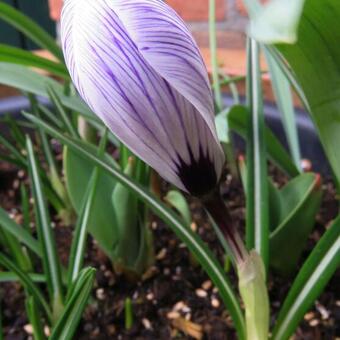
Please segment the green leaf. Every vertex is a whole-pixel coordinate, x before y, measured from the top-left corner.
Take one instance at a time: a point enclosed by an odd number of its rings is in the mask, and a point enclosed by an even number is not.
[[[52,320],[52,313],[44,297],[39,289],[34,282],[33,282],[28,274],[24,272],[14,263],[7,257],[4,254],[0,253],[0,264],[5,267],[9,270],[16,274],[20,281],[25,287],[35,298],[37,302],[41,305],[45,312],[47,317],[51,320]]]
[[[69,73],[64,65],[39,56],[31,52],[27,51],[17,48],[2,44],[0,44],[0,62],[6,62],[38,68],[53,74],[66,80],[70,79]]]
[[[271,0],[270,2],[254,12],[255,11],[250,10],[251,21],[250,22],[249,33],[252,38],[260,42],[269,44],[276,43],[295,43],[297,39],[297,31],[305,0]],[[250,2],[250,0],[246,0],[246,4]]]
[[[282,189],[278,193],[277,201],[273,196],[270,202],[275,204],[279,199],[279,210],[277,213],[278,223],[272,227],[272,231],[270,235],[270,265],[285,276],[292,274],[296,270],[299,260],[311,231],[315,223],[315,217],[320,207],[322,194],[320,176],[311,173],[307,173],[295,178]],[[274,207],[274,212],[278,209]]]
[[[68,271],[68,280],[69,286],[75,281],[78,276],[83,264],[84,255],[85,253],[86,239],[89,221],[94,202],[98,180],[99,171],[96,167],[89,182],[85,193],[75,229],[72,244],[70,255]]]
[[[229,132],[228,115],[230,111],[230,108],[229,108],[225,110],[216,115],[215,119],[215,123],[218,137],[221,143],[229,144],[230,142]]]
[[[264,135],[266,143],[268,155],[271,161],[279,167],[283,171],[291,177],[299,176],[299,171],[294,164],[291,159],[291,158],[285,149],[268,127],[265,127]],[[231,107],[228,117],[230,128],[246,139],[247,137],[247,121],[249,120],[250,112],[246,107],[239,105]]]
[[[52,87],[56,93],[61,102],[65,107],[78,112],[88,119],[97,122],[100,120],[96,117],[84,102],[77,96],[69,97],[63,94],[63,86],[54,80],[38,73],[25,66],[2,62],[0,62],[0,83],[8,86],[13,87],[25,92],[48,98],[49,97],[47,89]]]
[[[0,274],[0,283],[11,282],[16,282],[20,280],[19,276],[17,275],[13,272],[5,272],[1,271]],[[32,281],[38,283],[46,283],[46,280],[45,275],[41,274],[31,273],[27,273],[27,274],[31,280]]]
[[[36,302],[33,296],[29,296],[26,300],[26,309],[28,318],[33,328],[33,332],[34,338],[36,340],[42,340],[46,339],[45,335],[44,334],[44,329],[40,316],[39,310]]]
[[[78,135],[77,131],[76,130],[71,121],[71,117],[69,117],[63,106],[63,104],[55,89],[52,86],[48,87],[47,92],[51,101],[54,105],[56,109],[56,110],[60,117],[62,122],[63,122],[65,130],[66,131],[73,137],[77,137]]]
[[[29,256],[28,255],[26,248],[22,247],[18,239],[16,238],[11,234],[5,230],[1,230],[2,232],[4,246],[7,248],[11,257],[15,262],[23,271],[28,272],[32,270],[32,264]]]
[[[46,132],[50,134],[64,144],[92,162],[118,181],[123,184],[141,200],[151,208],[159,217],[163,219],[182,241],[187,245],[189,249],[194,255],[207,273],[218,289],[224,302],[230,313],[235,325],[239,338],[245,340],[245,327],[244,318],[237,298],[225,274],[223,269],[213,254],[206,245],[192,230],[182,223],[181,219],[173,212],[163,204],[153,195],[149,193],[140,185],[135,181],[127,176],[121,171],[114,167],[112,167],[110,163],[105,160],[98,158],[96,154],[91,152],[71,138],[63,135],[47,124],[34,116],[25,114],[25,116],[31,121],[45,129]]]
[[[39,175],[36,158],[32,142],[27,135],[27,150],[29,167],[29,171],[34,200],[35,204],[34,205],[37,223],[38,236],[43,250],[43,258],[44,272],[46,276],[48,284],[50,297],[51,301],[53,301],[53,311],[55,315],[59,313],[59,308],[61,308],[63,297],[61,276],[59,259],[57,254],[55,241],[53,235],[49,214],[43,191],[41,180]]]
[[[247,158],[247,201],[246,236],[248,249],[255,249],[262,258],[266,269],[268,268],[269,238],[269,215],[268,198],[267,165],[266,154],[265,127],[263,107],[262,88],[262,78],[260,73],[259,56],[259,46],[253,39],[249,39],[248,52],[248,75],[247,94],[249,109],[251,113],[248,119]]]
[[[118,271],[122,271],[132,277],[140,277],[147,268],[149,258],[148,257],[149,248],[148,239],[148,229],[141,212],[144,208],[139,207],[139,202],[135,194],[133,193],[121,183],[117,183],[112,194],[112,204],[115,212],[118,235],[118,242],[114,250],[113,259],[115,267]],[[131,178],[135,178],[139,161],[133,157],[129,157],[124,173]]]
[[[327,230],[311,253],[301,269],[292,286],[280,312],[276,325],[273,331],[273,340],[288,340],[299,324],[308,310],[323,291],[340,264],[340,215]]]
[[[287,61],[296,77],[304,92],[309,104],[310,112],[317,129],[325,151],[331,165],[338,185],[340,184],[340,131],[339,127],[340,117],[340,87],[338,86],[340,81],[340,47],[337,42],[340,37],[340,2],[337,0],[307,0],[305,4],[299,27],[298,34],[299,39],[295,45],[277,45],[276,47]]]
[[[166,202],[178,212],[180,213],[180,215],[187,226],[191,226],[192,218],[189,205],[186,199],[182,193],[176,190],[173,190],[168,192],[166,196],[164,197],[164,201]]]
[[[72,340],[75,332],[76,332],[78,325],[83,313],[92,290],[93,285],[95,277],[96,270],[92,268],[87,268],[80,273],[75,285],[72,295],[69,300],[62,315],[53,329],[49,340]]]
[[[106,204],[103,210],[103,202],[110,203],[112,194],[117,182],[113,178],[100,170],[98,182],[93,205],[89,219],[88,229],[91,234],[97,241],[104,252],[111,258],[114,246],[118,241],[118,233],[116,223],[116,218],[114,210],[111,204]],[[80,213],[88,184],[95,168],[95,164],[87,158],[66,147],[64,150],[64,173],[65,173],[67,189],[73,206],[78,213]],[[98,148],[92,145],[86,143],[86,148],[93,153],[98,154]],[[113,167],[117,166],[109,155],[105,154],[105,158]]]
[[[217,48],[216,24],[216,4],[215,0],[209,0],[209,33],[210,49],[212,68],[213,87],[214,91],[215,101],[218,111],[222,109],[223,104],[222,99],[221,89],[219,75],[218,67]]]
[[[63,61],[63,56],[62,52],[60,48],[56,43],[53,37],[49,35],[46,31],[39,26],[32,20],[28,17],[19,11],[3,2],[0,2],[0,18],[21,32],[42,48],[49,50],[53,54],[60,60]]]
[[[40,257],[42,256],[42,251],[39,242],[31,236],[31,234],[25,229],[19,225],[12,219],[8,216],[7,212],[0,207],[0,226],[7,232],[11,234],[18,240],[21,242]]]
[[[299,170],[301,167],[300,162],[301,158],[299,141],[298,136],[297,127],[295,117],[295,112],[292,94],[289,82],[281,69],[277,64],[276,60],[272,57],[269,51],[265,49],[264,51],[269,68],[272,85],[276,99],[278,107],[282,115],[282,120],[290,150],[292,156],[294,160],[295,165]]]

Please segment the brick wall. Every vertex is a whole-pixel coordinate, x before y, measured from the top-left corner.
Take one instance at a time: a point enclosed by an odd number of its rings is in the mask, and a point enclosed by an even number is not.
[[[244,33],[247,23],[247,17],[245,8],[243,4],[242,0],[216,0],[216,13],[218,33],[218,39],[219,47],[224,48],[241,48],[244,44]],[[208,22],[209,0],[166,0],[187,22],[200,46],[205,47],[209,45],[208,34]],[[49,0],[51,11],[51,15],[55,21],[58,17],[62,0]]]

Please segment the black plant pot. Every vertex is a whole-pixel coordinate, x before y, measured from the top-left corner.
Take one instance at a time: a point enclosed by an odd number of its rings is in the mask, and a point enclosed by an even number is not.
[[[302,110],[296,110],[296,118],[300,142],[302,157],[311,161],[313,166],[313,170],[319,172],[324,175],[330,175],[330,169],[315,128],[308,114]],[[281,115],[276,106],[272,104],[266,103],[265,110],[266,121],[268,125],[281,142],[287,147],[287,143],[284,130],[281,119]],[[21,110],[29,110],[29,101],[24,96],[19,96],[0,100],[0,117],[7,113],[10,113],[19,117]],[[235,136],[235,147],[240,150],[244,151],[244,143],[240,137]],[[224,99],[225,106],[229,106],[233,105],[232,98],[226,95],[225,94]],[[38,98],[44,104],[49,104],[48,100],[45,98]]]

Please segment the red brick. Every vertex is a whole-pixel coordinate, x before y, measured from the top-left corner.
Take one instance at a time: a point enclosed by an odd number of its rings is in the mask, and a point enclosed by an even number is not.
[[[209,0],[167,0],[167,3],[176,10],[183,19],[187,21],[207,21],[209,14]],[[226,8],[224,0],[216,0],[216,17],[218,21],[223,21],[226,17]]]
[[[61,11],[63,0],[49,0],[50,14],[50,16],[53,20],[58,21],[60,18]]]
[[[236,3],[237,8],[240,14],[244,16],[248,16],[247,9],[246,11],[246,6],[244,4],[243,0],[237,0]],[[267,0],[261,0],[259,1],[264,4],[269,1]]]
[[[209,5],[209,0],[196,0],[192,1],[186,0],[167,0],[168,4],[176,10],[185,20],[190,21],[208,21]],[[50,10],[50,17],[54,20],[59,21],[62,4],[62,0],[49,0]],[[226,17],[225,0],[216,0],[216,17],[218,21],[223,21]]]

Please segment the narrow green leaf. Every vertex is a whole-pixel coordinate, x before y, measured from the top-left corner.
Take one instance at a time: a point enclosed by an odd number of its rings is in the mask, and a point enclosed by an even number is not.
[[[51,226],[50,218],[44,195],[41,181],[38,170],[37,162],[31,139],[27,135],[27,149],[29,166],[29,170],[33,194],[35,205],[34,205],[36,214],[38,235],[43,251],[43,257],[44,271],[48,282],[50,298],[54,305],[53,311],[57,313],[57,309],[61,307],[62,301],[63,299],[62,284],[59,259],[57,254],[55,242]]]
[[[223,105],[222,98],[220,83],[218,66],[217,51],[216,23],[216,5],[215,0],[209,0],[209,31],[210,49],[212,68],[213,87],[214,91],[215,101],[218,111],[222,110]]]
[[[61,102],[66,108],[73,110],[81,114],[92,122],[94,122],[103,126],[103,123],[98,123],[99,119],[95,116],[85,103],[81,100],[79,96],[74,96],[70,97],[64,94],[63,90],[63,86],[56,81],[48,77],[35,72],[29,68],[24,66],[4,62],[0,62],[0,82],[1,84],[16,88],[22,91],[49,98],[47,91],[49,87],[53,88]]]
[[[103,251],[111,258],[114,245],[118,242],[118,233],[116,223],[116,218],[113,207],[109,203],[104,210],[101,202],[111,202],[112,194],[117,182],[115,179],[100,170],[99,178],[94,201],[89,220],[88,230],[98,243]],[[72,149],[64,147],[64,170],[67,188],[72,204],[79,215],[86,192],[86,188],[96,166],[86,157],[80,155]],[[98,148],[93,145],[86,144],[86,148],[94,154],[98,154]],[[112,166],[117,166],[109,155],[105,154],[103,158],[110,162]],[[78,138],[77,143],[81,144]]]
[[[49,320],[52,320],[52,314],[50,308],[41,292],[34,282],[33,282],[28,274],[24,272],[14,263],[7,257],[4,254],[0,253],[0,264],[17,275],[20,281],[26,288],[36,299],[44,310]]]
[[[8,216],[7,212],[0,207],[0,226],[9,233],[13,235],[14,237],[25,245],[40,257],[42,256],[42,251],[39,242],[35,239],[32,236],[27,230],[20,226],[12,219]]]
[[[130,298],[127,298],[125,301],[124,305],[125,317],[125,328],[126,330],[130,330],[133,326],[133,311],[132,302]]]
[[[262,80],[260,72],[259,57],[259,49],[258,45],[253,39],[249,39],[248,54],[248,71],[249,77],[247,87],[248,95],[248,103],[251,114],[248,123],[247,163],[248,174],[247,179],[247,208],[246,233],[247,245],[249,249],[255,249],[261,256],[266,268],[268,268],[269,238],[269,220],[268,197],[267,166],[266,154],[265,131],[262,91]]]
[[[99,158],[88,150],[84,148],[76,141],[69,137],[63,135],[47,124],[34,116],[26,114],[25,116],[31,121],[45,129],[45,131],[76,152],[90,160],[96,165],[128,188],[155,212],[159,217],[163,219],[176,234],[188,247],[195,256],[216,286],[219,290],[220,294],[234,321],[239,338],[245,340],[245,327],[244,318],[237,298],[225,274],[223,269],[215,257],[205,244],[191,229],[184,225],[179,217],[162,203],[153,195],[149,193],[133,179],[129,178],[116,168],[112,167],[110,163]]]
[[[0,281],[1,283],[10,282],[16,282],[20,280],[19,276],[16,273],[12,272],[7,272],[1,271],[0,274]],[[38,283],[46,283],[46,280],[45,275],[42,274],[28,273],[27,274],[32,281]]]
[[[39,26],[32,20],[28,17],[19,11],[3,2],[0,2],[0,18],[21,32],[42,48],[49,50],[53,54],[60,60],[63,61],[63,56],[62,52],[60,48],[56,43],[53,37],[49,35],[46,31]]]
[[[26,272],[28,272],[32,270],[32,264],[30,259],[25,248],[21,246],[21,245],[18,239],[16,238],[11,234],[5,230],[3,228],[2,233],[2,234],[6,248],[8,248],[9,253],[14,261],[19,267],[21,269]]]
[[[84,270],[84,271],[80,276],[81,279],[77,280],[76,286],[70,299],[65,308],[64,312],[53,329],[49,340],[72,340],[88,300],[91,293],[95,277],[96,269],[90,268]]]
[[[285,131],[291,154],[294,160],[295,164],[298,169],[301,169],[301,157],[299,141],[297,127],[295,117],[295,113],[293,99],[291,91],[289,82],[274,59],[269,52],[265,49],[264,51],[269,68],[270,72],[271,80],[278,107],[282,115],[282,118]]]
[[[272,231],[270,235],[270,265],[283,275],[288,276],[296,271],[300,257],[304,249],[306,243],[315,223],[315,218],[320,207],[322,195],[321,182],[320,176],[310,173],[306,173],[295,178],[282,189],[276,193],[279,195],[276,198],[271,194],[270,209],[276,211],[277,225],[271,225]],[[279,211],[274,205],[279,205]]]
[[[176,190],[173,190],[168,192],[164,199],[167,203],[180,213],[181,216],[186,225],[190,226],[191,222],[192,222],[192,218],[188,202],[182,193]]]
[[[72,137],[77,137],[78,135],[77,131],[73,125],[71,120],[64,108],[59,96],[58,95],[56,91],[53,87],[49,87],[47,90],[49,96],[56,109],[56,110],[64,124],[65,129],[69,132]]]
[[[265,126],[264,135],[265,141],[267,148],[268,158],[290,177],[294,177],[300,174],[294,163],[293,163],[289,154],[268,127]],[[231,129],[241,136],[247,140],[247,122],[249,121],[250,113],[248,109],[244,106],[236,105],[231,108],[228,114],[228,118]]]
[[[53,74],[66,80],[70,79],[69,73],[64,65],[39,56],[31,52],[27,51],[17,48],[2,44],[0,44],[0,62],[6,62],[38,68]]]
[[[39,310],[36,302],[33,296],[29,296],[26,300],[26,309],[28,318],[33,328],[33,332],[34,338],[36,340],[42,340],[46,339],[44,332],[44,328],[41,320]]]
[[[25,184],[22,183],[20,187],[21,205],[21,210],[23,218],[23,228],[24,226],[25,230],[29,230],[30,226],[30,216],[29,203],[29,199],[28,194],[26,189]]]
[[[324,289],[334,273],[340,265],[340,215],[327,230],[311,253],[301,269],[292,286],[280,312],[276,325],[273,331],[273,340],[288,340],[293,333],[305,314]]]
[[[86,243],[86,239],[91,210],[93,207],[94,200],[98,181],[99,173],[97,168],[95,168],[89,182],[88,187],[84,196],[82,205],[75,229],[72,244],[70,255],[68,271],[68,286],[70,287],[73,282],[75,281],[78,276],[83,264]]]

